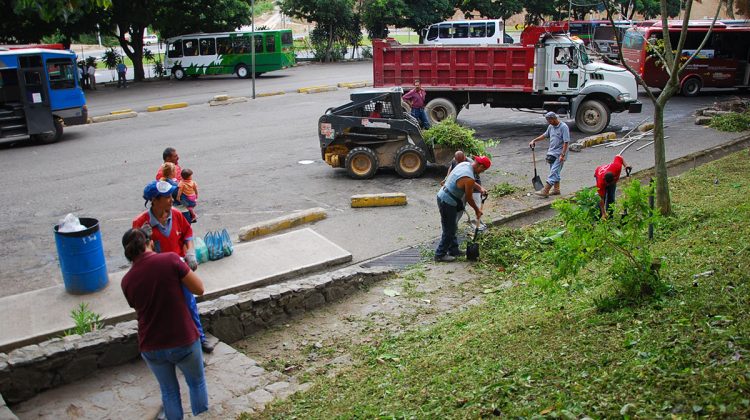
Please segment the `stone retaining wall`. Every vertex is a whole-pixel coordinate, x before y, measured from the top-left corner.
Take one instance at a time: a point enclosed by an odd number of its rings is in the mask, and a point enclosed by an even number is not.
[[[42,391],[84,378],[96,370],[121,364],[138,357],[137,338],[137,321],[127,321],[82,336],[76,335],[53,339],[14,350],[8,354],[0,353],[0,394],[11,404],[23,401]],[[393,273],[393,269],[388,267],[363,268],[359,267],[350,267],[333,272],[268,286],[236,294],[225,295],[215,300],[203,302],[198,305],[204,329],[225,342],[231,343],[309,310],[334,301]]]

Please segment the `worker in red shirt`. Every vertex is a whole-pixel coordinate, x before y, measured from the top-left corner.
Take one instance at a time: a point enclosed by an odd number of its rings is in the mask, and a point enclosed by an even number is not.
[[[615,203],[616,186],[624,166],[629,174],[631,167],[627,165],[622,156],[617,154],[611,163],[597,167],[594,175],[599,196],[601,197],[600,204],[601,217],[604,218],[608,215],[613,215],[611,206]]]

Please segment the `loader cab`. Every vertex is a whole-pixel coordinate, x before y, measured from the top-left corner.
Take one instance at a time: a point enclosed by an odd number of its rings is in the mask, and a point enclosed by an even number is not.
[[[378,103],[382,105],[381,118],[401,119],[406,117],[401,105],[401,99],[404,91],[400,88],[393,88],[386,91],[382,90],[371,89],[355,92],[350,95],[351,104],[356,104],[356,109],[351,110],[359,116],[366,117],[372,115]]]
[[[545,48],[538,49],[537,62],[544,62],[544,84],[537,86],[546,94],[564,95],[578,93],[585,79],[585,65],[590,62],[583,43],[579,40],[563,36],[557,36],[548,39],[545,43]]]

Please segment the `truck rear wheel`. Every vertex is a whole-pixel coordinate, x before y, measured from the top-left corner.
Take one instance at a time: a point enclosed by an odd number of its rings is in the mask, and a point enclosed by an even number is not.
[[[347,154],[345,161],[345,166],[349,176],[354,179],[368,179],[374,176],[377,171],[379,164],[377,156],[373,150],[367,147],[356,147]]]
[[[428,102],[425,108],[430,123],[434,125],[447,118],[456,118],[458,112],[456,107],[452,101],[444,98],[436,98]]]
[[[408,144],[401,147],[395,154],[395,170],[401,177],[409,179],[412,178],[416,178],[422,175],[426,168],[426,157],[424,151],[420,148],[410,144]]]
[[[575,119],[576,125],[584,134],[597,134],[603,131],[609,124],[611,115],[608,108],[599,100],[585,100],[578,108]]]

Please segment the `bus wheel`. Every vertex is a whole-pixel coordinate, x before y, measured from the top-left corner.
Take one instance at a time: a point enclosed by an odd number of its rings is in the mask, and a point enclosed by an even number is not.
[[[458,113],[456,107],[452,101],[444,98],[437,98],[430,101],[426,106],[426,112],[431,124],[436,124],[447,118],[453,118],[455,119]]]
[[[377,171],[379,164],[377,157],[374,151],[367,147],[356,147],[349,152],[345,160],[345,167],[349,176],[354,179],[368,179],[373,177]]]
[[[425,170],[427,161],[424,151],[420,148],[410,144],[408,144],[401,147],[397,152],[395,156],[395,170],[401,177],[409,179],[420,177]]]
[[[610,113],[607,107],[601,102],[597,100],[585,100],[578,108],[575,119],[576,125],[584,134],[597,134],[601,132],[609,125],[610,117]]]
[[[32,136],[32,140],[41,144],[49,144],[54,143],[60,140],[62,136],[63,132],[63,123],[61,119],[55,117],[54,122],[54,131],[52,132],[40,134]]]
[[[176,67],[172,69],[172,74],[176,80],[180,81],[185,80],[186,76],[184,69],[180,67]]]
[[[235,71],[238,77],[238,78],[243,79],[247,78],[250,74],[248,68],[243,64],[241,64],[237,66]]]
[[[693,97],[698,95],[702,87],[699,79],[694,77],[688,79],[683,83],[681,91],[682,95],[686,97]]]

